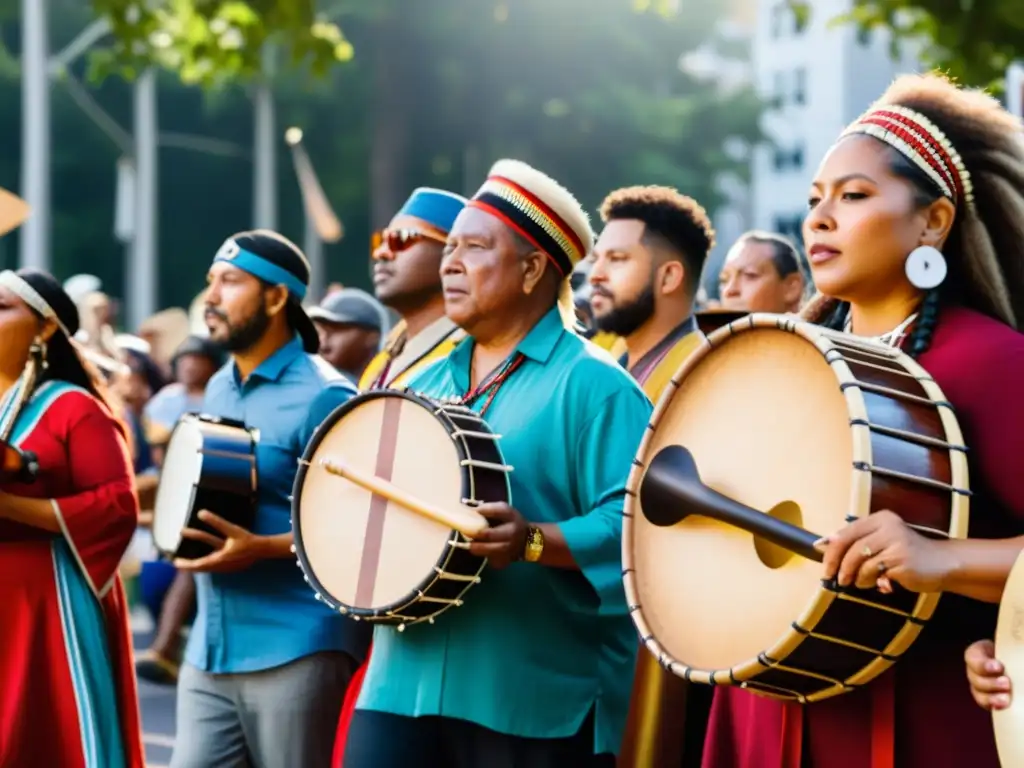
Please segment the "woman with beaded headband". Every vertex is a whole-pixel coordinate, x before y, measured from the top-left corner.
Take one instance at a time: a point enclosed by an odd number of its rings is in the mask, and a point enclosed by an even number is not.
[[[971,505],[970,539],[939,541],[923,538],[891,511],[878,511],[826,538],[825,577],[866,588],[892,589],[893,582],[916,592],[947,592],[918,641],[892,669],[858,691],[806,706],[757,697],[737,688],[717,689],[704,754],[705,768],[917,768],[964,765],[998,767],[991,720],[973,704],[963,671],[963,651],[970,642],[993,633],[999,596],[1022,540],[1008,538],[1024,532],[1024,480],[1018,467],[1024,446],[1024,337],[1016,331],[1024,312],[1024,161],[1018,121],[984,93],[963,91],[939,76],[901,76],[866,114],[849,126],[823,160],[811,187],[803,233],[818,294],[804,310],[806,319],[895,345],[920,361],[952,403],[970,449]]]
[[[0,695],[0,764],[15,766],[59,766],[63,768],[141,768],[144,764],[125,595],[116,570],[136,527],[138,508],[124,433],[102,392],[99,376],[80,354],[71,338],[78,329],[78,310],[56,280],[43,272],[25,269],[0,273],[0,438],[37,459],[38,472],[0,483]]]

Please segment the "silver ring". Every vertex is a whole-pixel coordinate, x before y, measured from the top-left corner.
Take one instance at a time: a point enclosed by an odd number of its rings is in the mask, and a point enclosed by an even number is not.
[[[870,558],[873,556],[873,552],[869,546],[865,545],[863,548],[862,553],[865,558]]]

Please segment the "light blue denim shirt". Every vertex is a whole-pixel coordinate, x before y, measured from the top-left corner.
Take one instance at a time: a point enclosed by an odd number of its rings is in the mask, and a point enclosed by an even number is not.
[[[563,570],[520,561],[503,570],[484,570],[482,582],[465,595],[465,604],[427,623],[404,628],[376,627],[370,664],[357,707],[413,717],[436,715],[467,720],[499,732],[527,738],[562,738],[576,735],[590,711],[595,708],[595,753],[617,752],[626,720],[638,639],[627,610],[622,582],[620,536],[627,475],[651,413],[651,404],[634,380],[604,351],[564,328],[557,310],[550,311],[518,346],[526,361],[501,386],[484,418],[500,436],[500,445],[511,472],[512,503],[530,522],[558,524],[581,571]],[[435,397],[458,397],[468,391],[473,340],[469,338],[410,382],[410,389]]]
[[[186,661],[201,670],[212,673],[240,673],[270,669],[320,651],[346,651],[359,660],[366,654],[366,630],[321,604],[305,581],[294,557],[262,561],[241,572],[226,574],[197,574],[198,613],[186,649]],[[229,361],[207,385],[202,411],[210,415],[239,420],[261,432],[257,448],[258,500],[253,532],[262,535],[277,535],[291,531],[291,495],[299,460],[315,428],[332,410],[356,394],[354,386],[330,368],[322,359],[305,354],[297,337],[264,361],[243,384],[234,363]]]

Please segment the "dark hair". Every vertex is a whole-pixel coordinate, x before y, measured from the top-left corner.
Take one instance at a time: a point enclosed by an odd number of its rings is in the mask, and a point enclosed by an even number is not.
[[[897,105],[919,112],[937,125],[960,156],[973,184],[974,206],[958,199],[956,219],[943,247],[948,267],[948,275],[941,288],[926,294],[906,347],[915,357],[928,350],[941,305],[956,302],[994,318],[1016,330],[1024,317],[1024,143],[1020,139],[1020,122],[989,95],[979,91],[961,89],[942,75],[904,75],[895,81],[873,107]],[[928,205],[942,194],[929,177],[903,155],[889,147],[892,171],[912,184],[918,205]],[[841,303],[818,296],[807,308],[804,318],[837,327],[843,326],[849,308]]]
[[[37,380],[37,385],[49,381],[62,381],[82,388],[112,409],[112,404],[102,376],[98,370],[75,349],[70,339],[59,330],[48,341],[46,349],[46,367]]]
[[[256,230],[235,234],[231,239],[240,247],[285,270],[295,277],[305,286],[309,285],[311,274],[310,264],[300,248],[282,235],[268,230]],[[285,307],[285,318],[292,331],[297,332],[302,340],[304,350],[311,355],[319,351],[319,336],[316,328],[303,308],[301,301],[289,290]],[[257,278],[265,290],[272,285],[261,278]]]
[[[124,353],[128,367],[136,374],[143,378],[152,393],[158,393],[168,382],[163,373],[154,361],[150,355],[133,349],[125,349]]]
[[[32,268],[22,268],[15,273],[33,288],[53,310],[63,327],[54,333],[46,344],[46,368],[38,373],[37,386],[47,381],[62,381],[79,387],[87,391],[114,412],[114,405],[99,371],[80,354],[69,337],[78,332],[80,321],[77,307],[57,280],[51,274]],[[44,319],[35,308],[29,307],[42,323]]]
[[[237,234],[232,238],[239,247],[256,255],[291,273],[307,286],[309,284],[311,272],[310,265],[306,257],[296,245],[286,238],[268,230],[256,230]]]
[[[767,245],[772,248],[772,262],[780,278],[784,278],[794,273],[798,273],[807,280],[807,270],[804,260],[796,246],[791,239],[780,234],[759,230],[753,230],[745,233],[738,238],[737,243],[751,243]]]
[[[715,232],[705,209],[693,199],[669,187],[653,186],[635,186],[617,190],[608,195],[601,205],[600,212],[603,222],[630,219],[642,221],[645,226],[644,239],[655,238],[675,252],[686,267],[686,280],[691,297],[696,294],[705,262],[715,242]]]

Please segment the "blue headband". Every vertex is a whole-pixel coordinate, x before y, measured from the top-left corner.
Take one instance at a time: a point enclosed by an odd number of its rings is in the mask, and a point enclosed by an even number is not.
[[[430,188],[422,187],[415,190],[399,212],[399,216],[404,215],[411,216],[422,220],[447,234],[451,229],[457,217],[467,203],[466,199],[456,194],[441,190]]]
[[[300,301],[305,299],[307,287],[298,277],[286,269],[260,256],[242,248],[232,239],[228,239],[214,257],[214,263],[225,262],[273,285],[284,285],[292,295]]]

